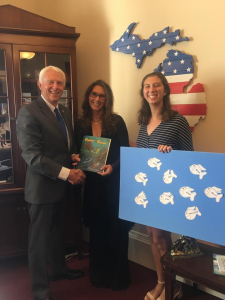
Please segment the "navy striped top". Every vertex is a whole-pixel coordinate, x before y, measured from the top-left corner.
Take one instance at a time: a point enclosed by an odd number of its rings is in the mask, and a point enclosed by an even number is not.
[[[137,140],[137,147],[142,148],[152,148],[157,149],[159,145],[164,145],[171,146],[173,150],[180,150],[193,151],[192,135],[187,120],[181,115],[177,113],[172,118],[170,121],[162,121],[149,136],[147,130],[147,125],[142,124],[140,128],[139,134]]]

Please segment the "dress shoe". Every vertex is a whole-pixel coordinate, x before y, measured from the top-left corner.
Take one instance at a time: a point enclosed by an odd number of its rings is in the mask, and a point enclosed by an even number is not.
[[[83,271],[79,270],[70,269],[65,273],[54,276],[50,276],[50,280],[53,281],[57,281],[63,279],[72,280],[83,277],[84,275]]]

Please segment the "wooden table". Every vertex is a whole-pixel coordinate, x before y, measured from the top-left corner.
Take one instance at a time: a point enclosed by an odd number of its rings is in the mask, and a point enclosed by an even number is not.
[[[185,259],[177,260],[173,260],[169,254],[170,253],[166,253],[161,259],[162,264],[165,266],[164,274],[165,278],[165,284],[166,300],[173,300],[173,291],[174,283],[176,275],[180,276],[186,279],[193,281],[193,287],[197,289],[197,283],[205,286],[220,293],[225,294],[225,276],[222,276],[213,274],[213,253],[221,254],[225,255],[225,250],[207,245],[202,243],[198,243],[199,247],[204,254],[203,256],[196,257]]]

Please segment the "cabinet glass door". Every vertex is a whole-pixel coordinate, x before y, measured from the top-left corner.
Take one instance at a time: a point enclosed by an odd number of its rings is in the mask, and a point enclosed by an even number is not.
[[[9,112],[9,98],[8,91],[7,76],[6,67],[5,50],[0,49],[0,184],[11,183],[13,182],[12,158],[11,145],[11,136]]]
[[[19,50],[20,64],[21,89],[22,95],[22,105],[29,104],[32,100],[37,99],[40,95],[40,91],[37,85],[37,81],[39,77],[40,70],[46,66],[52,65],[57,67],[63,70],[66,76],[66,81],[64,90],[62,96],[58,102],[71,109],[72,109],[72,103],[71,80],[71,72],[70,74],[71,66],[70,62],[71,58],[71,54],[57,53],[40,52],[32,51],[34,52],[28,51],[28,52]]]
[[[29,104],[32,100],[37,99],[38,96],[40,96],[40,91],[37,85],[37,81],[39,76],[40,70],[45,67],[45,53],[37,52],[27,52],[21,51],[20,54],[20,64],[21,80],[22,100],[22,104]]]
[[[55,66],[61,69],[65,73],[66,77],[66,81],[64,90],[62,95],[59,101],[59,103],[71,109],[71,104],[72,100],[71,93],[71,83],[70,64],[70,55],[68,54],[51,53],[47,53],[46,56],[47,61],[47,65],[50,65]]]

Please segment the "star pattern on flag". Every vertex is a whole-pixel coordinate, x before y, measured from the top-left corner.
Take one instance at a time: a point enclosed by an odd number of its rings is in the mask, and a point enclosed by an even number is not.
[[[135,53],[136,60],[135,61],[137,68],[140,68],[142,63],[145,56],[150,56],[154,50],[160,47],[166,43],[172,46],[176,43],[184,41],[189,41],[189,37],[184,37],[184,38],[180,36],[180,30],[178,29],[173,32],[169,32],[169,27],[166,27],[162,30],[154,33],[147,39],[140,39],[136,34],[131,34],[133,29],[136,24],[137,23],[133,22],[127,28],[121,37],[113,43],[110,47],[113,51],[121,52],[133,56],[133,53]]]
[[[167,54],[167,58],[162,61],[156,69],[153,70],[156,72],[160,72],[165,75],[170,86],[171,93],[170,94],[172,109],[176,110],[181,114],[185,116],[192,131],[194,129],[194,125],[198,123],[200,119],[205,117],[207,108],[206,103],[204,89],[203,85],[199,83],[194,85],[188,92],[189,93],[184,93],[184,87],[188,85],[190,81],[193,77],[194,70],[193,61],[194,63],[193,56],[186,54],[180,51],[171,49]]]
[[[167,54],[167,58],[163,61],[163,64],[159,64],[158,68],[154,70],[160,72],[164,71],[165,76],[170,76],[176,74],[187,74],[187,72],[192,72],[193,74],[193,68],[192,63],[194,58],[190,55],[185,54],[180,51],[176,50],[177,51],[170,49]]]

